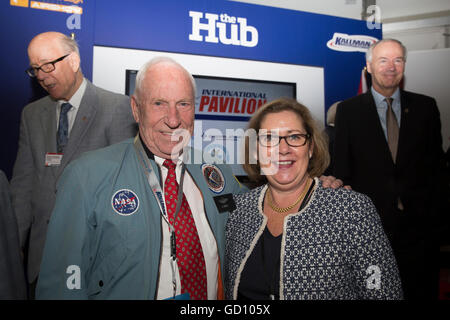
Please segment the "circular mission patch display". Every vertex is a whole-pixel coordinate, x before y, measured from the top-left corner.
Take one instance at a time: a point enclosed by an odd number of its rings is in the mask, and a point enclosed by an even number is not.
[[[204,164],[203,163],[202,168],[203,175],[205,179],[210,190],[214,192],[214,193],[218,193],[222,192],[225,186],[225,181],[224,176],[221,171],[217,166],[210,164]]]
[[[139,200],[136,194],[132,190],[126,189],[121,189],[114,193],[112,200],[112,207],[114,211],[120,215],[127,216],[131,215],[137,212],[139,205]]]

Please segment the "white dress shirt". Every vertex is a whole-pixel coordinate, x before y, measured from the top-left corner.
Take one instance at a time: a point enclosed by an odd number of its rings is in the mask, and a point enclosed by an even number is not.
[[[213,300],[217,299],[218,256],[217,245],[216,241],[206,216],[204,208],[204,200],[202,194],[187,170],[186,169],[183,184],[183,191],[191,210],[197,229],[205,260],[207,279],[207,296],[209,300]],[[170,235],[169,226],[166,220],[161,215],[162,227],[162,248],[160,263],[160,270],[157,297],[159,300],[173,297],[172,274],[170,251]],[[156,162],[160,168],[161,176],[163,184],[167,176],[168,169],[163,166],[164,159],[154,156]],[[175,273],[177,287],[176,294],[181,294],[181,286],[178,268],[176,266]],[[178,183],[180,183],[181,165],[181,155],[176,164],[176,178]]]

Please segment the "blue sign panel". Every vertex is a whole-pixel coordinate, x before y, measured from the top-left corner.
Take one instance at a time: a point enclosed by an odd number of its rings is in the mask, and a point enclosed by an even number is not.
[[[6,107],[1,109],[1,135],[8,137],[3,149],[9,151],[1,159],[1,168],[10,176],[16,154],[21,110],[26,104],[46,94],[40,86],[23,72],[28,66],[27,45],[36,34],[46,31],[57,31],[67,34],[74,34],[80,46],[83,73],[88,79],[92,79],[92,61],[94,45],[180,53],[323,67],[325,79],[325,108],[337,101],[356,95],[360,74],[365,60],[363,51],[372,38],[382,38],[381,29],[369,29],[363,21],[229,1],[188,0],[184,1],[168,0],[164,1],[116,0],[105,1],[73,0],[11,0],[0,2],[1,28],[7,31],[0,33],[0,41],[6,44],[2,51],[1,64],[2,70],[6,75],[0,88],[2,102]]]

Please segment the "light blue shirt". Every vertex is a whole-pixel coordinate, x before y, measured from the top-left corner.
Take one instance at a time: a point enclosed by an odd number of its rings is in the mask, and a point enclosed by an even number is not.
[[[383,131],[387,140],[386,112],[388,107],[384,96],[379,93],[371,86],[371,91],[374,98],[375,103],[378,114]],[[392,106],[393,111],[396,117],[399,128],[401,123],[401,110],[400,91],[398,87],[391,97],[393,99]]]
[[[75,121],[76,116],[86,89],[87,83],[87,81],[84,77],[83,80],[80,86],[70,99],[69,101],[59,100],[58,102],[58,106],[56,109],[56,113],[57,129],[59,125],[59,119],[61,111],[61,105],[66,102],[69,102],[72,106],[67,113],[68,121],[68,132],[69,136]]]

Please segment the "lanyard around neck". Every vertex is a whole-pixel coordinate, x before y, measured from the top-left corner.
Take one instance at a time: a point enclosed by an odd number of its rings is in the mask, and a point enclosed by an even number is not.
[[[134,141],[134,146],[142,167],[143,167],[147,180],[160,208],[161,215],[162,215],[169,225],[172,230],[173,227],[168,218],[166,205],[164,200],[162,187],[154,171],[143,147],[140,138],[137,136]],[[183,186],[185,170],[186,170],[185,166],[182,162],[181,167],[180,182],[179,184],[177,200],[177,204],[174,216],[174,220],[175,220],[180,210],[183,194]]]
[[[138,134],[134,141],[134,146],[142,167],[147,178],[148,183],[159,206],[161,215],[165,219],[169,226],[170,236],[171,261],[172,275],[173,297],[176,295],[176,279],[175,275],[176,253],[176,243],[175,228],[170,222],[167,214],[167,210],[163,195],[162,187],[152,167]],[[181,167],[180,181],[178,190],[177,203],[174,215],[174,221],[175,221],[180,210],[183,194],[183,185],[185,170],[185,166],[182,162]]]

